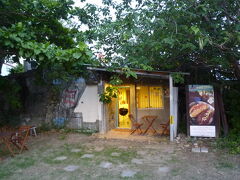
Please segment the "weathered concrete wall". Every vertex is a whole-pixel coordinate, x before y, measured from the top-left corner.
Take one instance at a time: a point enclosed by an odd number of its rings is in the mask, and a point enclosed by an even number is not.
[[[26,73],[23,79],[24,79],[24,86],[25,84],[24,92],[24,110],[20,116],[20,120],[21,120],[20,124],[24,124],[40,126],[40,125],[45,123],[46,124],[51,122],[49,112],[52,112],[55,103],[53,95],[47,86],[41,85],[37,81],[34,73]]]
[[[82,115],[75,114],[74,111],[74,110],[78,103],[85,90],[86,86],[86,83],[84,79],[83,78],[79,78],[69,83],[65,86],[65,87],[61,93],[60,98],[61,96],[60,101],[55,107],[54,114],[55,112],[55,117],[53,118],[53,122],[55,126],[61,127],[68,126],[69,123],[70,125],[69,126],[73,127],[73,124],[76,124],[77,125],[76,128],[80,128],[81,123],[79,123],[77,124],[69,121],[74,120],[78,118],[81,119]]]
[[[90,129],[98,131],[99,129],[99,118],[100,120],[98,109],[99,104],[98,92],[98,88],[95,81],[90,83],[95,83],[95,85],[87,85],[83,78],[79,78],[71,82],[65,83],[58,83],[59,91],[54,92],[51,88],[38,83],[35,77],[35,73],[25,73],[20,75],[22,80],[21,85],[24,86],[24,107],[23,113],[19,114],[20,120],[19,124],[26,125],[33,125],[38,126],[46,125],[60,127],[66,127],[74,129]]]
[[[89,129],[99,131],[99,119],[100,119],[98,111],[99,100],[98,93],[98,85],[87,85],[83,78],[79,78],[74,81],[70,83],[66,87],[61,94],[60,103],[56,104],[53,115],[52,121],[55,126],[61,127],[65,127],[73,129]]]

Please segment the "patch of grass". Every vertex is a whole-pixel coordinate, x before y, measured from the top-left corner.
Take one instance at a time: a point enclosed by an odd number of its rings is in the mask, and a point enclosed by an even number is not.
[[[18,158],[14,159],[14,160],[13,164],[18,168],[25,169],[29,167],[34,165],[35,164],[35,160],[33,158],[29,157],[24,157],[26,158]]]
[[[234,165],[230,162],[223,161],[225,162],[221,161],[223,162],[219,162],[216,167],[216,168],[221,169],[233,169],[234,167]]]
[[[60,140],[65,140],[67,136],[66,134],[59,134],[61,135],[57,138]]]
[[[0,179],[9,177],[10,176],[19,169],[25,169],[34,165],[35,164],[35,160],[34,159],[30,157],[25,157],[19,156],[14,158],[13,158],[9,161],[5,163],[6,164],[0,166]]]
[[[60,129],[60,132],[65,133],[77,133],[84,134],[88,136],[91,136],[92,134],[97,132],[97,131],[89,129],[73,129],[63,128],[65,129]]]
[[[81,158],[85,153],[86,155],[86,152],[82,150],[83,151],[77,152],[70,152],[70,154],[69,155],[74,158]]]
[[[89,153],[87,149],[81,146],[77,145],[72,145],[74,144],[68,145],[70,144],[66,144],[64,145],[59,147],[50,152],[47,155],[43,155],[41,158],[44,163],[52,165],[57,164],[64,164],[76,162],[79,163],[80,161],[84,163],[86,163],[92,159],[88,158],[90,159],[86,158],[80,160],[83,154]],[[66,156],[67,158],[67,159],[60,161],[62,160],[55,160],[56,157],[60,157],[58,156]],[[71,152],[72,149],[80,149],[80,152]],[[93,159],[95,158],[91,158]]]
[[[114,164],[124,163],[128,163],[131,162],[132,158],[136,158],[137,156],[137,155],[136,151],[129,150],[125,150],[119,149],[115,147],[108,147],[99,152],[91,152],[93,153],[95,157],[93,158],[94,164],[99,165],[102,161],[106,161],[110,162]],[[119,156],[114,156],[110,155],[113,153],[119,153]],[[86,153],[88,152],[86,149]]]
[[[68,145],[64,145],[64,146],[59,147],[54,151],[50,152],[46,155],[42,156],[41,158],[44,163],[51,164],[58,164],[62,162],[63,161],[59,161],[55,160],[56,157],[61,156],[67,156],[67,158],[69,153],[70,153],[69,147]]]
[[[57,152],[57,153],[49,155],[50,156],[44,157],[43,156],[42,161],[47,164],[50,164],[51,165],[65,163],[68,159],[69,161],[69,157],[65,155],[67,154],[63,152]],[[65,156],[68,158],[65,160],[56,160],[54,159],[60,156]]]
[[[75,132],[87,135],[87,136],[91,136],[92,134],[97,132],[98,131],[87,129],[77,129],[79,130],[75,130]]]
[[[180,161],[176,156],[172,156],[171,159],[167,160],[168,163],[179,163]]]
[[[102,155],[108,159],[110,161],[114,163],[119,162],[125,162],[125,163],[129,162],[138,155],[137,154],[135,151],[133,151],[127,150],[127,151],[113,147],[111,148],[107,148],[99,154]],[[115,152],[121,154],[118,156],[111,156],[112,152],[113,153]]]
[[[172,176],[176,176],[180,174],[181,173],[181,169],[179,168],[175,168],[173,169],[172,169],[170,173]]]
[[[193,180],[199,180],[197,177],[193,176],[191,176],[190,179]]]
[[[1,148],[0,151],[0,157],[5,157],[9,155],[10,155],[9,151],[8,151],[2,147],[0,147]],[[4,149],[4,150],[3,151],[3,149]]]
[[[240,154],[240,140],[239,135],[240,137],[240,132],[236,132],[236,134],[233,130],[227,137],[223,138],[219,138],[217,141],[217,147],[223,149],[227,149],[230,154]]]
[[[1,179],[11,176],[12,172],[13,174],[13,169],[7,166],[2,166],[1,164],[0,169],[0,179]]]
[[[120,177],[120,179],[129,180],[141,180],[148,179],[152,179],[152,176],[144,174],[145,173],[138,172],[133,176],[135,177]]]

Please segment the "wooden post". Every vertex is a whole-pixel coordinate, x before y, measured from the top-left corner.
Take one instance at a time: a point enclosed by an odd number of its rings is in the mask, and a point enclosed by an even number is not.
[[[228,132],[228,124],[225,112],[225,110],[222,96],[221,89],[217,89],[216,91],[217,95],[217,106],[216,108],[220,109],[218,110],[220,118],[221,123],[222,123],[224,134],[224,136],[227,136]],[[219,124],[220,127],[220,122],[218,122]],[[218,119],[217,119],[218,121],[220,120]]]
[[[216,128],[216,137],[218,138],[220,135],[221,124],[220,123],[220,113],[219,109],[220,111],[219,104],[219,100],[218,96],[219,98],[219,93],[217,89],[216,88],[215,86],[214,91],[214,97],[215,105],[214,103],[215,107],[215,111],[214,116]]]
[[[103,102],[99,102],[100,105],[98,111],[99,109],[99,116],[101,124],[100,133],[104,134],[105,133],[107,132],[106,116],[106,106]],[[100,89],[98,93],[99,93],[99,94],[104,92],[105,88],[105,84],[102,79],[101,81],[100,79],[99,87]]]
[[[170,98],[170,118],[169,116],[170,120],[170,141],[173,141],[174,137],[174,107],[172,106],[174,106],[173,102],[174,104],[173,99],[173,80],[171,74],[169,76],[169,82]]]
[[[130,113],[128,114],[132,114],[135,119],[137,120],[136,113],[136,103],[135,88],[135,84],[130,84]]]
[[[187,123],[186,122],[187,126],[187,136],[190,136],[190,123],[189,108],[189,85],[187,85],[185,86],[186,100],[186,114],[185,115]]]

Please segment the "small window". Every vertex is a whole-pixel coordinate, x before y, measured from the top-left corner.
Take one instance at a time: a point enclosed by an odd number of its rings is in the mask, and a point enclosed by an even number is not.
[[[137,100],[137,107],[140,108],[164,108],[163,88],[159,86],[137,86],[136,90]]]

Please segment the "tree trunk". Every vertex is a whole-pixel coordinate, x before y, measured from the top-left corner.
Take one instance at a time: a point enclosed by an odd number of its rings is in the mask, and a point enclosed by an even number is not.
[[[234,68],[234,72],[237,79],[240,80],[240,66],[239,61],[234,61],[234,65],[233,63]]]
[[[1,77],[2,70],[2,66],[4,62],[4,58],[1,58],[0,56],[0,75]]]
[[[224,136],[228,136],[227,135],[229,131],[229,128],[227,118],[225,112],[225,110],[223,100],[221,89],[216,89],[215,93],[216,91],[217,102],[217,106],[220,118],[221,123],[223,128],[224,134]]]

